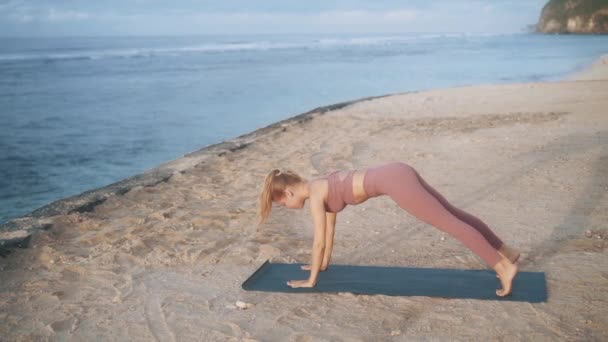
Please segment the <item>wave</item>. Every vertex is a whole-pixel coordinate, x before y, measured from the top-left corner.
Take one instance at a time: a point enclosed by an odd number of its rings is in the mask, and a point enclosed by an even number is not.
[[[150,58],[162,56],[176,57],[185,54],[234,52],[243,51],[256,51],[302,49],[322,49],[346,47],[358,47],[384,45],[392,45],[409,44],[413,42],[424,40],[477,37],[485,37],[489,34],[451,33],[435,33],[431,34],[415,34],[384,36],[368,36],[344,38],[323,38],[292,42],[262,41],[246,41],[210,43],[172,47],[158,47],[148,48],[81,50],[69,53],[69,48],[59,48],[39,53],[4,54],[0,54],[0,62],[41,61],[51,62],[65,60],[91,60],[113,58]]]

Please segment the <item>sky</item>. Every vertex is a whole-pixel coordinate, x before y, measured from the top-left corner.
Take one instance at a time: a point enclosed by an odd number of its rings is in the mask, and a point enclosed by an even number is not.
[[[118,36],[226,34],[299,33],[395,33],[418,32],[474,32],[501,33],[522,32],[528,26],[536,23],[546,0],[349,0],[154,0],[0,0],[0,36]]]

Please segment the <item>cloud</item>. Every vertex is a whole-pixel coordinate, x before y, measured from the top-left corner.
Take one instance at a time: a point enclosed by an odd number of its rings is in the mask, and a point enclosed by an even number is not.
[[[83,13],[64,13],[64,19],[80,20],[88,18],[87,25],[101,25],[116,30],[127,31],[131,34],[168,34],[172,35],[187,34],[254,33],[298,32],[303,33],[326,32],[363,32],[402,31],[407,29],[408,24],[416,20],[417,11],[404,9],[388,11],[347,10],[324,11],[313,13],[283,12],[221,12],[189,11],[175,9],[161,13],[97,13],[93,16]]]
[[[7,11],[13,9],[23,3],[23,1],[19,0],[9,0],[3,3],[0,3],[0,11]]]
[[[14,14],[9,17],[11,18],[22,23],[27,23],[35,20],[35,18],[33,16],[25,14],[17,15],[18,14]]]
[[[91,17],[87,12],[68,10],[58,10],[54,8],[50,8],[48,12],[45,19],[51,21],[78,21],[87,19]]]
[[[23,23],[38,21],[60,22],[67,21],[81,21],[91,18],[91,16],[88,12],[68,9],[59,9],[54,7],[34,6],[27,5],[24,1],[13,0],[0,5],[0,12],[6,13],[7,18]]]
[[[397,10],[395,11],[390,11],[388,12],[384,15],[386,19],[391,20],[408,21],[416,18],[417,11],[407,10]]]
[[[401,22],[406,21],[410,21],[416,17],[416,11],[403,9],[405,10],[377,11],[351,10],[343,11],[327,11],[316,14],[312,14],[304,15],[310,18],[317,16],[325,20],[344,21],[349,21],[353,23],[360,23],[360,21],[367,21],[372,22],[389,20],[390,21],[397,21]]]
[[[399,0],[371,1],[365,0],[309,0],[305,1],[293,0],[181,0],[169,3],[163,0],[106,0],[102,1],[64,0],[0,0],[0,31],[21,33],[34,32],[38,34],[86,34],[148,35],[272,33],[281,32],[287,33],[412,32],[470,32],[519,31],[524,25],[536,20],[544,0],[505,0],[500,2],[488,0],[413,0],[406,2]]]

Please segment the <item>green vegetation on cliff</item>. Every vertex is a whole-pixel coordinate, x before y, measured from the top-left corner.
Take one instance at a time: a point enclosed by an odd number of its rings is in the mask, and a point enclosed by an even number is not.
[[[553,33],[608,33],[608,0],[550,0],[543,8],[540,19],[536,28],[538,32]]]

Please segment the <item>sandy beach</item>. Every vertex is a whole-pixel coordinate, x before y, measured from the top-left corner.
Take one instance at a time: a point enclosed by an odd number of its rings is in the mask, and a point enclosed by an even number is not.
[[[462,340],[523,341],[608,341],[608,56],[581,73],[558,82],[474,86],[416,92],[367,99],[317,109],[226,142],[197,151],[122,182],[55,203],[3,226],[0,237],[5,243],[0,264],[0,341],[427,341]],[[297,294],[246,292],[239,285],[265,261],[309,262],[313,230],[308,210],[275,209],[266,225],[256,226],[256,202],[264,177],[272,168],[291,169],[310,179],[337,169],[363,168],[387,161],[403,161],[413,166],[451,202],[483,219],[501,238],[522,252],[519,270],[545,272],[549,296],[546,303],[338,294]],[[483,262],[456,240],[410,216],[384,196],[344,210],[338,217],[332,263],[470,269],[487,268]],[[244,311],[234,306],[238,300],[252,305]]]

